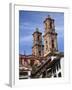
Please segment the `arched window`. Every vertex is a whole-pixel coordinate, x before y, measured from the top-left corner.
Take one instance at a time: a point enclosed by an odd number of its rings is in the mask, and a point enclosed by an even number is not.
[[[46,50],[48,50],[47,40],[46,43]]]
[[[39,51],[39,55],[41,56],[41,51]]]
[[[37,38],[38,42],[39,40],[39,35]]]
[[[47,40],[46,43],[47,45]]]
[[[54,40],[52,38],[52,48],[54,48]]]

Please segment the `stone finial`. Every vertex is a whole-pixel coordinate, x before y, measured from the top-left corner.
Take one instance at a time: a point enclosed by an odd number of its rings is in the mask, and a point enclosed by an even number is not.
[[[48,17],[49,18],[51,19],[51,16],[49,14]]]
[[[36,28],[36,31],[39,32],[39,30],[40,29]]]

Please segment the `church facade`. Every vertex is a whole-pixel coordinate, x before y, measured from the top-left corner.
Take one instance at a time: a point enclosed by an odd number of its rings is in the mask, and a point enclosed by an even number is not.
[[[32,35],[33,35],[33,42],[32,51],[32,55],[19,55],[19,77],[20,79],[29,78],[44,78],[59,77],[64,77],[64,54],[63,52],[59,52],[58,47],[57,38],[57,34],[55,30],[55,20],[53,19],[48,15],[48,17],[44,20],[43,24],[44,22],[44,35],[42,35],[42,31],[41,33],[37,27],[36,30]],[[43,37],[43,41],[42,39]]]

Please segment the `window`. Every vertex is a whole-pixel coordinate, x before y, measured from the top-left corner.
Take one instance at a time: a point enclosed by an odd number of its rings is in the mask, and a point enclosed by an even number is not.
[[[47,45],[47,40],[46,43]]]
[[[39,41],[39,36],[37,38]]]
[[[20,70],[19,74],[20,72],[20,75],[24,75],[24,76],[28,75],[28,72],[26,72],[22,71],[22,73]]]
[[[50,28],[52,28],[52,22],[50,22]]]
[[[54,77],[57,77],[55,73]]]
[[[48,45],[46,45],[46,50],[48,50]]]
[[[52,38],[52,48],[54,48],[54,40]]]
[[[61,72],[59,72],[58,75],[58,77],[61,77]]]
[[[46,43],[46,50],[48,50],[47,40]]]
[[[39,51],[39,55],[41,56],[41,51]]]

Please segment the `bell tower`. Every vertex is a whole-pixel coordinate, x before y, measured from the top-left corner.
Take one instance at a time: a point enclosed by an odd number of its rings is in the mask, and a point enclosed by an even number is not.
[[[40,30],[37,28],[36,29],[36,30],[33,34],[33,41],[32,54],[38,57],[43,56],[43,51],[42,38],[42,33],[38,31]]]
[[[49,53],[54,52],[58,50],[57,39],[57,33],[55,31],[55,21],[54,23],[55,20],[50,17],[50,15],[48,15],[48,17],[44,20],[44,24],[45,28],[44,26],[45,30],[43,38],[44,36],[44,56],[47,56]]]

